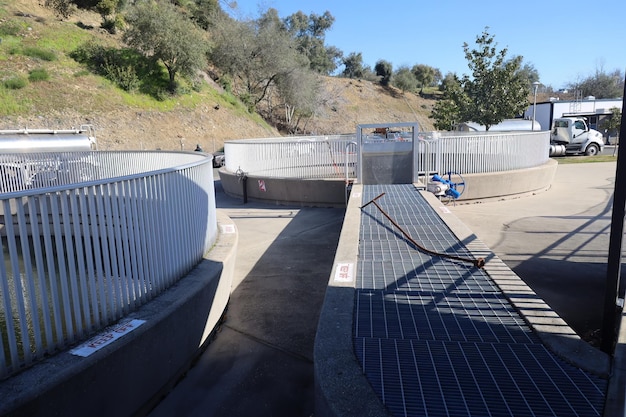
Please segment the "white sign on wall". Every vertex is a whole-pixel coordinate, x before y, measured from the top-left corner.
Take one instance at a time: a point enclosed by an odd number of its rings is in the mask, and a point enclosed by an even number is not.
[[[108,328],[94,337],[70,351],[71,354],[83,357],[87,357],[118,339],[134,330],[146,322],[145,320],[134,319]]]

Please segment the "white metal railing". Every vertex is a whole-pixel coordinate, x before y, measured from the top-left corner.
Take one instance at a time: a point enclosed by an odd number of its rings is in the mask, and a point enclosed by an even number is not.
[[[254,139],[230,141],[225,143],[226,169],[232,172],[242,171],[250,175],[272,177],[309,179],[328,178],[346,178],[346,168],[348,168],[348,177],[354,178],[356,174],[355,169],[357,154],[355,148],[347,146],[354,140],[354,135],[337,135],[333,136],[318,136]]]
[[[225,143],[226,169],[232,172],[242,171],[249,175],[308,179],[321,178],[345,178],[347,168],[351,179],[357,174],[358,152],[384,152],[387,147],[391,153],[401,145],[408,150],[413,149],[414,177],[437,173],[456,172],[464,174],[507,171],[528,168],[543,165],[549,158],[549,131],[537,132],[486,132],[476,133],[454,132],[420,132],[413,148],[410,143],[410,138],[386,139],[374,136],[362,136],[362,142],[355,147],[347,146],[356,139],[356,135],[321,136],[255,139],[230,141]]]
[[[176,152],[85,152],[35,155],[0,155],[2,193],[0,193],[0,241],[5,261],[0,264],[0,377],[7,377],[46,355],[57,351],[116,321],[164,291],[193,268],[215,241],[217,234],[212,160],[204,154]]]
[[[548,130],[539,132],[522,132],[472,133],[450,132],[444,133],[424,132],[419,135],[414,156],[414,161],[416,174],[422,175],[436,172],[440,173],[453,172],[465,174],[497,172],[508,171],[535,167],[545,164],[549,158],[549,144],[550,138]]]

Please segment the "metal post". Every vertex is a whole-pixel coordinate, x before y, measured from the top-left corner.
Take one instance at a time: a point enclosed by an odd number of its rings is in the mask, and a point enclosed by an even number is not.
[[[533,111],[532,120],[531,131],[534,131],[534,127],[536,118],[536,102],[538,86],[541,84],[537,81],[536,81],[532,83],[532,84],[534,88],[534,92]]]
[[[619,326],[621,312],[623,308],[624,290],[620,278],[622,243],[624,228],[624,220],[626,204],[626,167],[622,165],[626,162],[626,151],[623,147],[619,147],[618,152],[611,224],[607,270],[607,277],[602,326],[602,350],[609,354],[613,354]],[[626,117],[622,109],[620,136],[626,135]],[[626,109],[626,82],[625,85],[623,99],[623,109]],[[622,300],[622,306],[618,306],[618,299]]]

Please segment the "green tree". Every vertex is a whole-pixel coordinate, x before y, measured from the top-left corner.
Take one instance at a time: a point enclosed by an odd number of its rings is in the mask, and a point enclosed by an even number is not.
[[[447,73],[441,84],[441,89],[443,92],[443,98],[438,101],[433,107],[432,113],[429,117],[435,119],[434,125],[436,129],[449,131],[454,130],[457,125],[463,121],[465,109],[469,106],[469,99],[462,89],[461,81],[454,73]]]
[[[380,84],[387,87],[390,83],[393,72],[393,68],[391,63],[384,60],[380,60],[376,63],[374,68],[376,75],[380,77]]]
[[[506,61],[507,48],[498,51],[493,36],[488,33],[487,27],[482,34],[476,38],[477,49],[473,49],[465,42],[463,46],[468,65],[472,73],[471,77],[465,74],[460,81],[461,91],[452,91],[445,100],[452,100],[455,106],[446,106],[456,109],[461,121],[473,121],[484,126],[486,130],[505,119],[514,117],[522,112],[528,106],[528,80],[520,75],[521,57],[518,56]],[[440,117],[440,112],[435,112],[433,118]]]
[[[206,56],[208,45],[203,32],[177,11],[176,7],[170,3],[162,1],[148,1],[140,1],[132,8],[127,16],[128,27],[124,34],[124,40],[131,48],[135,49],[146,56],[160,62],[166,67],[169,77],[169,90],[175,92],[177,85],[176,78],[177,74],[193,76],[206,65]]]
[[[572,83],[568,86],[571,91],[579,91],[582,97],[593,96],[598,99],[611,98],[617,98],[622,96],[624,88],[624,76],[620,70],[616,70],[610,73],[606,73],[602,68],[598,68],[594,75],[588,77],[578,83]]]
[[[115,15],[121,11],[126,6],[126,0],[45,0],[45,6],[52,9],[58,17],[68,18],[79,9],[97,12],[102,18],[102,26],[114,34],[117,25],[117,20]]]
[[[344,69],[342,73],[343,76],[349,78],[362,78],[364,75],[364,71],[362,54],[360,53],[351,52],[347,57],[344,57],[342,62],[344,66]]]
[[[429,86],[435,82],[436,69],[427,65],[422,64],[418,64],[413,66],[411,70],[420,88],[420,94],[422,93],[425,86]]]
[[[619,136],[621,125],[622,112],[619,108],[615,107],[610,109],[611,115],[606,119],[602,125],[602,128],[606,129],[609,135],[613,134],[617,136],[619,141]]]
[[[413,72],[406,66],[402,66],[395,72],[392,78],[392,84],[404,92],[416,90],[417,82]]]
[[[511,118],[521,113],[527,107],[528,83],[520,74],[521,57],[517,56],[505,62],[507,48],[497,51],[493,36],[488,33],[486,28],[482,35],[476,38],[477,49],[472,49],[465,43],[463,47],[469,68],[472,72],[472,77],[464,76],[462,84],[464,92],[469,98],[468,107],[463,115],[468,119],[484,125],[487,131],[493,125],[499,123],[506,118]]]
[[[76,11],[77,7],[72,1],[68,0],[45,0],[45,6],[53,10],[54,13],[59,17],[67,19]]]
[[[219,5],[218,0],[195,0],[193,8],[191,13],[194,21],[199,27],[205,30],[208,30],[216,19],[219,14],[223,13]]]
[[[460,82],[458,78],[454,73],[448,72],[445,77],[444,76],[439,85],[439,90],[443,92],[455,85],[460,85]]]
[[[306,67],[301,67],[289,72],[281,74],[277,78],[277,88],[285,110],[285,120],[286,124],[289,128],[290,133],[297,133],[306,128],[306,123],[302,122],[308,120],[315,115],[320,105],[318,100],[321,87],[320,75]]]
[[[299,11],[284,19],[284,24],[289,33],[295,38],[298,50],[309,59],[309,64],[311,69],[319,73],[328,75],[336,69],[340,61],[343,54],[337,47],[325,47],[325,34],[333,25],[335,19],[327,10],[323,15],[319,15],[312,13],[307,16],[301,11]]]
[[[308,68],[308,59],[297,50],[295,40],[285,29],[281,21],[274,18],[270,10],[257,20],[235,21],[229,18],[219,19],[211,31],[212,39],[214,43],[210,56],[211,61],[221,72],[235,78],[234,91],[243,102],[247,103],[250,109],[261,110],[259,104],[270,99],[272,91],[276,89],[278,81],[282,79],[281,92],[285,92],[286,86],[294,84],[287,82],[290,74],[302,68]],[[266,109],[270,112],[266,115],[271,117],[271,110],[275,106],[268,102]]]
[[[525,63],[519,67],[518,74],[521,77],[526,81],[530,89],[532,90],[532,84],[535,82],[539,82],[539,73],[531,63]],[[521,56],[520,58],[519,57],[521,63]]]

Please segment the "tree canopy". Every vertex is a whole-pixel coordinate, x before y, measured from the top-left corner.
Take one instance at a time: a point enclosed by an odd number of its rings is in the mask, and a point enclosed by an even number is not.
[[[417,84],[417,80],[412,71],[406,66],[401,66],[394,74],[392,80],[392,84],[396,87],[403,91],[403,93],[408,91],[412,91],[416,88]]]
[[[328,75],[335,71],[343,55],[342,51],[335,47],[325,45],[325,34],[333,25],[335,19],[327,10],[323,15],[319,15],[312,13],[307,16],[301,10],[284,19],[285,26],[290,35],[296,40],[298,50],[309,59],[311,69],[322,74]]]
[[[448,121],[454,120],[458,122],[473,121],[485,126],[486,130],[505,119],[514,117],[522,112],[528,105],[529,84],[528,79],[524,77],[520,71],[522,58],[518,56],[506,61],[507,48],[498,51],[493,36],[488,33],[487,27],[482,34],[476,38],[476,48],[472,50],[468,44],[464,43],[463,48],[471,76],[465,74],[449,92],[444,91],[444,99],[435,105],[432,116],[437,121],[436,125],[445,125],[450,128]]]
[[[381,85],[386,86],[390,84],[393,72],[393,67],[391,63],[385,60],[379,60],[375,65],[374,69],[377,76],[379,76]]]
[[[594,75],[588,77],[579,82],[569,84],[569,89],[573,91],[578,91],[581,97],[593,96],[598,99],[611,98],[617,98],[622,96],[624,85],[624,75],[619,69],[609,73],[605,72],[602,68],[598,68]]]
[[[435,80],[438,69],[437,71],[435,68],[422,64],[418,64],[413,66],[411,70],[414,75],[417,82],[420,88],[420,92],[423,92],[424,87],[431,85]]]
[[[507,48],[499,50],[487,27],[476,39],[475,48],[463,43],[463,49],[470,71],[470,75],[447,74],[444,79],[438,69],[424,64],[398,68],[394,73],[392,63],[380,58],[373,70],[363,63],[362,52],[352,52],[346,56],[338,47],[326,45],[325,36],[336,20],[328,10],[322,14],[298,12],[281,19],[276,9],[266,9],[258,18],[238,20],[230,16],[222,7],[236,8],[236,2],[228,0],[134,0],[44,0],[60,16],[67,17],[79,8],[100,13],[108,30],[123,28],[123,38],[131,49],[157,63],[158,83],[151,83],[162,89],[166,82],[162,66],[167,70],[170,92],[177,89],[177,75],[194,77],[202,70],[219,80],[251,110],[261,111],[261,103],[267,117],[273,118],[275,109],[285,107],[287,122],[306,114],[315,114],[316,96],[320,91],[318,75],[335,75],[377,81],[384,86],[393,85],[405,92],[438,85],[444,97],[435,104],[431,117],[436,120],[435,127],[442,129],[453,129],[455,124],[469,120],[482,124],[488,129],[504,119],[517,116],[527,105],[532,83],[539,80],[539,73],[531,64],[523,63],[520,55],[507,59]],[[570,85],[570,89],[583,96],[593,95],[597,98],[616,98],[623,93],[623,71],[606,72],[600,69],[592,76]],[[136,82],[139,74],[131,60],[123,60],[123,67],[118,72],[131,81]],[[107,70],[115,64],[107,61]],[[551,91],[551,87],[544,85],[544,91]]]
[[[176,91],[176,75],[180,73],[185,75],[192,76],[206,65],[206,53],[208,49],[208,44],[202,31],[177,11],[175,6],[167,2],[141,1],[132,7],[126,18],[128,25],[123,37],[127,44],[145,55],[163,63],[169,73],[169,91]]]

